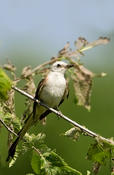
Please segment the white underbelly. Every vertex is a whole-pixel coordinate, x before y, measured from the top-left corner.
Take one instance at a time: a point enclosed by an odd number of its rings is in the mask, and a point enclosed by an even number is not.
[[[64,76],[59,75],[61,74],[55,74],[57,75],[52,75],[48,76],[47,82],[45,87],[42,90],[42,94],[41,92],[40,97],[41,101],[42,101],[50,107],[57,107],[59,104],[64,94],[66,86],[66,82]],[[53,77],[54,76],[56,77]]]

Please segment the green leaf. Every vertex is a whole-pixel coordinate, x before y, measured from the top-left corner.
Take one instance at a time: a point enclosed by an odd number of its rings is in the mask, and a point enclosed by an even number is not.
[[[102,165],[106,165],[107,162],[110,162],[110,167],[113,167],[111,160],[113,155],[112,156],[113,149],[114,151],[114,146],[111,144],[105,141],[103,141],[99,138],[96,138],[96,139],[95,143],[90,145],[87,155],[87,159],[92,161],[93,166],[92,167],[92,172],[95,174],[97,174],[100,169],[100,168]]]
[[[8,92],[11,88],[12,83],[10,79],[4,71],[0,68],[0,98],[1,98],[5,100],[8,98],[8,93],[7,95]]]
[[[32,168],[36,174],[40,174],[40,163],[41,165],[40,156],[37,154],[39,153],[37,153],[34,151],[33,151],[31,163]]]
[[[0,126],[0,162],[1,166],[5,166],[6,164],[6,159],[8,152],[8,132],[5,127],[2,126],[2,128],[0,124]]]
[[[64,162],[64,160],[58,155],[54,152],[53,151],[44,153],[39,152],[39,155],[38,153],[33,151],[33,153],[31,163],[32,168],[36,174],[41,175],[83,175],[80,172],[68,166],[66,162]],[[36,147],[35,149],[37,150]]]
[[[110,145],[109,145],[106,143],[101,143],[96,141],[95,143],[90,145],[87,155],[87,159],[92,161],[96,163],[97,162],[102,165],[105,164],[107,159],[110,158],[110,149],[111,149]]]
[[[83,175],[80,172],[68,166],[60,156],[55,153],[56,152],[51,151],[51,152],[44,153],[42,157],[41,158],[41,175],[46,175],[44,174],[53,175]]]
[[[11,126],[12,130],[13,130],[17,133],[19,131],[21,124],[18,118],[18,117],[15,116],[15,114],[12,114],[3,110],[4,109],[0,104],[0,117],[1,121],[3,121],[7,126],[8,127],[10,128]],[[1,147],[0,152],[0,154],[3,153],[4,148],[6,150],[4,151],[6,154],[5,156],[1,156],[3,160],[4,157],[4,161],[6,164],[6,160],[8,153],[8,145],[7,145],[9,140],[8,141],[8,137],[7,135],[6,140],[5,137],[5,135],[4,135],[3,135],[3,131],[0,135],[0,149]],[[8,166],[10,167],[13,166],[16,161],[16,160],[18,156],[18,151],[17,153],[18,148],[17,146],[16,152],[13,159],[10,160],[12,161],[10,161]],[[5,127],[5,130],[7,134],[8,135],[8,131],[7,131]],[[6,141],[6,143],[4,143],[3,139],[4,141],[4,138]],[[0,131],[2,129],[1,127]],[[5,134],[5,131],[4,133]],[[7,147],[7,150],[6,148]]]
[[[5,111],[4,113],[4,109],[0,104],[0,118],[4,121],[6,125],[10,126],[11,123],[13,125],[13,129],[16,133],[17,132],[19,131],[21,127],[21,123],[18,117],[16,116],[14,115],[16,114],[12,114],[10,113]]]
[[[91,173],[88,169],[87,171],[87,175],[90,175]]]
[[[32,133],[33,134],[30,134],[26,133],[25,137],[27,141],[30,145],[31,146],[32,144],[32,146],[36,144],[44,144],[44,140],[46,137],[47,136],[43,133],[39,133],[36,135]]]

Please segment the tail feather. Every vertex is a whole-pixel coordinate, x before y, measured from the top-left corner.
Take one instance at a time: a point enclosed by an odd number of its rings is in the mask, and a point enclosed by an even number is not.
[[[13,159],[16,149],[16,147],[19,141],[19,137],[17,137],[17,138],[13,143],[10,148],[8,152],[8,156],[6,160],[6,161],[10,161],[9,160],[11,156]]]
[[[18,136],[11,146],[8,152],[8,156],[6,160],[6,161],[10,161],[9,160],[11,156],[13,159],[16,149],[16,147],[18,143],[23,137],[29,128],[31,127],[32,123],[32,119],[33,118],[29,117],[22,129],[19,131]]]
[[[25,123],[22,129],[19,131],[18,136],[11,146],[8,153],[8,157],[7,157],[6,161],[10,161],[9,160],[11,156],[13,159],[16,149],[16,147],[18,143],[23,137],[27,131],[36,121],[44,119],[50,112],[49,110],[45,111],[45,112],[41,110],[41,116],[40,114],[37,115],[36,116],[36,120],[33,120],[33,115],[35,114],[31,115],[33,114],[31,113],[25,122]],[[38,115],[41,117],[39,118],[38,119]]]

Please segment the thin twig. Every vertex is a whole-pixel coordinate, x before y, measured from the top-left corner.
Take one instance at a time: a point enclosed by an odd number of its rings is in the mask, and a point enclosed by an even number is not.
[[[52,108],[48,107],[48,106],[37,99],[36,99],[31,95],[22,90],[18,88],[13,86],[12,88],[23,95],[27,97],[36,102],[42,106],[43,106],[54,113],[62,118],[76,127],[80,128],[81,130],[89,136],[94,138],[98,138],[101,139],[101,140],[111,144],[112,145],[114,145],[114,142],[113,141],[103,137],[88,129],[83,126],[72,120],[66,116],[64,115],[60,112]]]
[[[56,57],[54,58],[49,61],[44,62],[44,63],[39,65],[32,70],[32,73],[36,73],[38,70],[47,65],[54,63],[54,62],[59,60],[61,58]]]
[[[16,136],[18,136],[15,132],[6,125],[4,121],[0,118],[0,123],[1,121],[2,125],[4,125],[5,128],[10,132]]]
[[[42,156],[42,154],[39,150],[39,149],[34,146],[31,147],[35,150],[35,153],[36,151],[38,155]]]

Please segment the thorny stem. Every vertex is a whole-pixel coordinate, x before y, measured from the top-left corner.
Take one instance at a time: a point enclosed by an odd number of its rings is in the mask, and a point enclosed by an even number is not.
[[[72,120],[66,116],[64,115],[60,112],[52,108],[48,107],[48,106],[37,99],[36,99],[31,95],[22,90],[18,88],[13,86],[12,89],[13,89],[25,96],[36,102],[42,106],[43,106],[54,113],[62,118],[76,127],[78,127],[83,132],[87,135],[94,138],[99,138],[99,139],[108,143],[114,146],[114,141],[108,139],[103,137],[88,129],[83,126]]]

